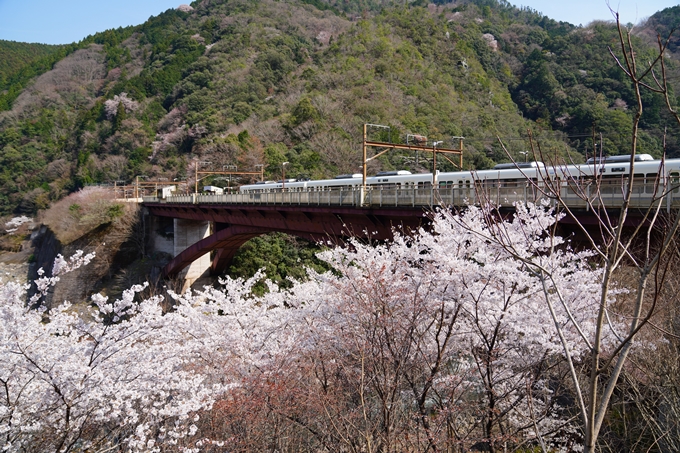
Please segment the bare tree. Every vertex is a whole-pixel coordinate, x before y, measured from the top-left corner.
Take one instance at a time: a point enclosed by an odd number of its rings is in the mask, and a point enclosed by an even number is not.
[[[565,326],[554,315],[556,306],[566,306],[559,291],[555,290],[552,275],[535,260],[527,261],[528,268],[544,281],[544,296],[552,315],[554,326],[562,341],[569,368],[584,435],[584,452],[595,452],[615,391],[623,376],[630,357],[643,328],[648,325],[657,311],[661,286],[668,272],[674,248],[674,238],[680,223],[680,215],[666,204],[667,198],[676,185],[666,174],[663,159],[655,180],[641,181],[635,171],[640,123],[643,112],[642,93],[647,90],[663,97],[669,112],[679,125],[680,118],[673,107],[667,81],[664,56],[668,42],[658,38],[658,51],[654,60],[642,65],[637,61],[630,31],[620,24],[618,13],[614,13],[616,18],[620,47],[617,51],[610,49],[610,53],[629,81],[635,94],[636,103],[628,107],[633,111],[630,145],[630,174],[614,182],[604,179],[596,157],[592,175],[572,170],[578,167],[549,158],[538,143],[531,142],[535,160],[549,162],[559,177],[545,175],[543,181],[532,184],[539,195],[554,201],[557,207],[574,220],[595,255],[593,259],[603,264],[600,302],[596,317],[579,321],[572,314],[569,322],[581,332],[581,340],[589,349],[588,358],[574,356],[563,334]],[[597,228],[587,228],[572,208],[574,199],[596,217]],[[520,258],[523,253],[499,227],[492,238]],[[639,218],[632,219],[633,210],[641,207],[634,202],[643,193],[648,206]],[[629,294],[623,295],[616,286],[617,279],[625,272]],[[618,214],[613,214],[605,207],[612,208],[612,200],[619,202]],[[593,335],[585,334],[582,327],[587,324],[594,325]],[[605,336],[613,334],[614,342],[606,341]],[[632,223],[633,228],[623,228]]]

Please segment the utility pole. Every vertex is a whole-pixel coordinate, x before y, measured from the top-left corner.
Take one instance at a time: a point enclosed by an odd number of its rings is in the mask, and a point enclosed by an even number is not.
[[[367,124],[363,124],[363,148],[362,163],[363,161],[362,170],[362,184],[360,194],[360,206],[363,206],[365,202],[366,191],[367,187],[367,128]]]
[[[289,164],[289,162],[283,162],[282,165],[282,192],[285,192],[285,166]]]

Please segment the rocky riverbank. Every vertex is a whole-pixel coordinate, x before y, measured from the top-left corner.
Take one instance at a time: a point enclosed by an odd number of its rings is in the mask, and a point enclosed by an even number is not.
[[[0,254],[0,281],[4,283],[10,281],[14,281],[27,284],[29,272],[31,266],[32,254],[31,250],[27,246],[28,250],[23,250],[19,252],[7,252]]]

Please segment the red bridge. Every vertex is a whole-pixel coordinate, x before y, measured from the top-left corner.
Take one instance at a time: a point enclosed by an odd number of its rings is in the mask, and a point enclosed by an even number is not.
[[[434,206],[461,207],[479,202],[474,188],[430,189],[412,188],[367,191],[319,191],[213,195],[199,194],[173,196],[162,199],[146,196],[142,202],[152,216],[174,218],[174,258],[164,269],[165,276],[175,276],[200,259],[204,260],[186,279],[195,279],[208,267],[214,276],[223,272],[239,248],[253,237],[272,232],[282,232],[315,241],[339,243],[352,236],[380,240],[393,239],[393,230],[413,231],[427,225]],[[533,188],[525,184],[519,184],[513,187],[496,187],[484,194],[484,199],[511,210],[515,202],[537,202],[542,196]],[[589,202],[565,189],[562,198],[571,208],[580,212],[586,220],[589,210],[594,206],[616,207],[621,205],[621,192],[617,191]],[[644,210],[656,204],[667,210],[680,206],[680,197],[672,198],[672,192],[660,198],[641,193],[632,202],[632,206]],[[208,266],[209,253],[215,251]]]
[[[190,246],[176,256],[164,269],[164,273],[169,276],[177,275],[181,270],[208,252],[216,251],[211,266],[211,273],[217,275],[223,272],[238,249],[246,242],[254,237],[271,232],[283,232],[313,241],[340,243],[346,238],[351,236],[381,240],[392,238],[393,229],[408,230],[418,229],[427,218],[428,211],[420,207],[369,208],[365,209],[338,206],[222,205],[203,203],[192,205],[180,205],[145,202],[145,206],[152,215],[201,222],[209,221],[214,225],[212,234]]]

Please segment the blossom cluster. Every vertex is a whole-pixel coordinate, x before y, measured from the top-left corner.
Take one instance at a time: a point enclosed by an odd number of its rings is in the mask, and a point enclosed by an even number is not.
[[[578,439],[568,411],[557,403],[560,392],[544,369],[565,359],[578,360],[586,354],[599,301],[601,270],[588,261],[589,253],[573,251],[559,238],[546,233],[557,218],[541,206],[520,206],[514,219],[489,225],[481,211],[473,207],[458,215],[441,211],[433,221],[433,230],[412,236],[398,235],[393,243],[374,245],[354,240],[347,247],[328,250],[319,255],[334,267],[324,275],[310,271],[310,279],[284,291],[269,282],[269,293],[257,298],[250,291],[263,274],[247,280],[225,278],[219,286],[182,294],[171,293],[173,308],[165,313],[160,296],[141,298],[147,284],[130,287],[114,302],[97,293],[88,312],[78,312],[68,302],[48,311],[31,307],[59,278],[94,258],[81,252],[67,260],[58,256],[52,277],[40,276],[37,295],[26,295],[27,287],[14,283],[0,284],[0,446],[3,451],[78,451],[113,448],[118,445],[129,451],[199,451],[202,445],[235,445],[238,436],[225,432],[205,432],[200,418],[250,385],[287,380],[275,387],[288,396],[280,406],[269,396],[267,407],[315,433],[329,433],[330,439],[355,439],[392,445],[396,450],[425,447],[405,444],[418,438],[432,446],[454,441],[441,433],[456,432],[456,446],[472,445],[473,441],[542,443],[555,451],[575,448]],[[387,430],[399,421],[409,428]],[[408,436],[409,429],[425,435]]]
[[[119,95],[114,95],[113,99],[107,100],[104,104],[104,110],[108,120],[110,120],[116,117],[120,105],[122,105],[126,113],[130,113],[134,111],[138,108],[138,102],[134,101],[135,100],[129,98],[127,92],[123,92]]]
[[[5,223],[5,229],[6,233],[11,234],[17,231],[20,226],[33,221],[33,219],[23,215],[21,216],[12,218],[12,219]]]

